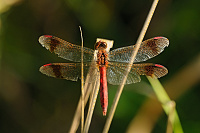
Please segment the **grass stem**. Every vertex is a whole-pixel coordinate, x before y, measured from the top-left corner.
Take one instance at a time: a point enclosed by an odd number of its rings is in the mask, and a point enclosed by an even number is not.
[[[158,79],[154,79],[148,76],[147,77],[148,79],[159,101],[160,101],[165,112],[168,116],[169,117],[168,120],[169,122],[167,123],[172,124],[172,126],[174,133],[183,133],[183,130],[180,122],[179,117],[175,108],[175,102],[171,101],[171,100],[167,94],[165,90],[161,84]],[[171,130],[170,129],[170,125],[169,126],[167,131]]]
[[[81,133],[83,133],[84,121],[84,106],[85,108],[84,103],[84,77],[83,62],[83,39],[81,26],[79,26],[81,35],[81,41],[82,43],[81,47],[82,45],[81,50],[81,93],[82,91],[81,95],[82,93],[81,98],[81,104],[82,102],[81,107],[81,113],[82,111],[81,116]]]

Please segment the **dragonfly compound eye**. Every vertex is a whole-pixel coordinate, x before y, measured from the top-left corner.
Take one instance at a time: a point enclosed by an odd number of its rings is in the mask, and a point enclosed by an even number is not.
[[[107,47],[107,43],[102,41],[98,41],[95,45],[95,49],[98,50],[96,49],[102,48],[106,49]]]

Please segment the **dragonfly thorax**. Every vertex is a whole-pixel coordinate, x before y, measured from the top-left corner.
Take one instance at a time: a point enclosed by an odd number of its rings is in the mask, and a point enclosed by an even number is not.
[[[103,50],[99,49],[97,55],[97,64],[100,66],[98,67],[107,66],[108,62],[108,55],[106,51],[107,50]]]

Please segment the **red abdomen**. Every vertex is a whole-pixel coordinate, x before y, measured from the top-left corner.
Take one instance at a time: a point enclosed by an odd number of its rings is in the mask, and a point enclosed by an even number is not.
[[[106,70],[106,66],[101,66],[103,67],[99,67],[100,73],[100,94],[101,106],[103,111],[103,115],[105,116],[107,112],[108,100],[108,94],[107,85]]]

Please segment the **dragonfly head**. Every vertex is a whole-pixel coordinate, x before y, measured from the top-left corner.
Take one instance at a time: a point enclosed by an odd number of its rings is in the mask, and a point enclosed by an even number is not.
[[[101,41],[96,42],[95,47],[94,45],[95,49],[96,50],[100,48],[106,49],[107,47],[107,43],[100,40]]]

